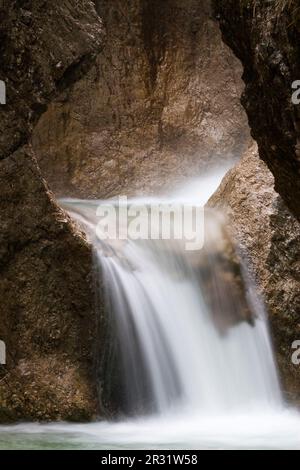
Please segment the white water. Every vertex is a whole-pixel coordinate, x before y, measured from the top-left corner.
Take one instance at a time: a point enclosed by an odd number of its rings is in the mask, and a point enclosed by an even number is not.
[[[58,447],[107,448],[178,448],[194,449],[225,448],[255,448],[260,449],[283,448],[300,448],[300,421],[297,412],[285,410],[282,400],[267,327],[262,307],[253,294],[253,288],[249,285],[248,304],[256,310],[254,326],[244,322],[237,322],[220,331],[205,295],[205,285],[190,257],[185,256],[181,247],[166,241],[139,241],[105,246],[94,239],[97,261],[102,267],[107,297],[113,314],[119,342],[120,360],[123,368],[128,409],[139,414],[138,418],[129,418],[117,423],[98,423],[83,425],[24,425],[0,428],[0,444],[3,435],[3,446],[7,446],[7,436],[11,436],[16,446],[43,447],[44,443]],[[221,297],[215,305],[218,315],[238,314],[240,306],[231,291],[227,291],[218,275],[220,268],[214,254],[221,236],[220,220],[213,218],[209,225],[208,237],[210,242],[206,255],[210,266],[207,274],[213,278],[211,292]],[[73,216],[83,221],[92,238],[96,221],[94,212],[98,202],[68,200],[63,202]],[[219,182],[219,176],[205,181],[205,193],[200,203],[205,202]],[[175,198],[192,201],[193,195],[180,192]]]
[[[180,254],[163,248],[163,242],[152,242],[148,241],[143,243],[131,242],[124,248],[123,254],[129,265],[123,263],[116,257],[103,257],[101,250],[98,250],[98,258],[104,270],[104,277],[113,311],[115,315],[127,382],[129,404],[133,406],[138,402],[142,403],[145,381],[149,381],[146,392],[152,405],[161,414],[168,412],[170,407],[185,408],[195,412],[212,415],[280,405],[280,392],[267,331],[262,312],[257,312],[260,316],[256,319],[254,327],[244,322],[229,329],[225,336],[221,335],[213,323],[211,312],[204,299],[197,273]],[[228,298],[223,301],[228,302],[231,308],[235,310],[235,298],[230,299],[230,292],[226,292]],[[219,306],[220,315],[226,315],[226,310]],[[217,285],[213,292],[221,290],[222,286]],[[217,264],[213,269],[219,269]]]
[[[140,412],[146,402],[154,410],[161,414],[168,412],[170,407],[215,415],[247,409],[280,405],[281,401],[280,392],[268,334],[262,309],[256,313],[257,317],[254,327],[244,322],[228,329],[225,335],[221,335],[212,320],[212,313],[204,298],[204,286],[183,247],[166,240],[131,241],[117,247],[109,242],[109,249],[103,249],[103,243],[94,242],[98,261],[102,268],[108,300],[115,320],[120,346],[120,359],[123,365],[129,408],[137,407]],[[210,247],[208,253],[209,274],[216,284],[211,287],[213,296],[224,295],[219,304],[215,304],[219,315],[228,315],[224,305],[229,305],[229,311],[236,310],[236,298],[229,292],[222,292],[222,280],[216,278],[216,274],[220,268],[213,255],[222,236],[219,219],[210,215],[206,223]],[[74,216],[85,222],[92,237],[96,232],[95,209],[100,202],[66,200],[64,204]],[[213,175],[197,185],[200,194],[195,197],[192,192],[184,196],[180,193],[174,197],[204,204],[220,181],[220,175]],[[150,203],[143,199],[134,203]]]

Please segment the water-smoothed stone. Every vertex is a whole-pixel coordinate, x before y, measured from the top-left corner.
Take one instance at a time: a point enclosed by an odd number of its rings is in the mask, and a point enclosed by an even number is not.
[[[230,221],[229,228],[239,243],[250,270],[262,296],[265,300],[284,392],[289,399],[300,403],[300,367],[292,363],[292,343],[300,338],[300,281],[299,270],[300,248],[300,224],[287,207],[280,196],[274,189],[274,179],[267,167],[258,157],[257,148],[253,146],[245,155],[239,164],[227,174],[218,190],[209,201],[209,205],[227,212]]]

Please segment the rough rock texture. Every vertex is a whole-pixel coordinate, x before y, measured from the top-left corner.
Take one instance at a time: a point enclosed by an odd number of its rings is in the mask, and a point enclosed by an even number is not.
[[[74,82],[88,69],[100,48],[103,39],[102,26],[92,1],[65,0],[60,2],[50,2],[43,0],[19,0],[15,2],[2,1],[0,7],[0,55],[1,59],[0,70],[0,79],[5,81],[7,88],[7,106],[0,106],[0,159],[10,154],[22,144],[26,143],[34,125],[42,112],[47,109],[47,103],[58,91],[70,86]]]
[[[214,2],[225,42],[230,46],[242,62],[244,69],[243,77],[246,86],[242,101],[248,115],[253,137],[258,142],[260,156],[265,161],[275,177],[275,188],[282,196],[288,206],[299,219],[300,215],[300,106],[292,104],[292,83],[300,78],[300,13],[298,0],[214,0]]]
[[[99,411],[93,375],[94,360],[92,345],[98,322],[93,306],[90,275],[91,253],[85,241],[55,203],[41,175],[31,148],[25,145],[37,120],[53,97],[79,78],[86,72],[102,43],[102,26],[92,1],[63,0],[58,3],[40,0],[21,0],[14,2],[0,2],[0,79],[7,83],[7,105],[0,107],[0,329],[0,338],[5,341],[7,348],[7,365],[0,368],[0,421],[59,419],[89,419]]]
[[[287,208],[279,194],[274,189],[274,180],[273,176],[264,163],[259,159],[256,146],[247,152],[239,164],[227,174],[218,190],[209,201],[209,205],[221,209],[226,208],[233,233],[237,238],[247,259],[257,284],[265,300],[271,324],[276,353],[281,375],[284,390],[288,398],[300,404],[300,367],[292,364],[292,343],[300,338],[300,224]]]
[[[246,321],[253,326],[255,313],[251,307],[247,295],[247,286],[243,275],[241,259],[236,248],[235,240],[232,238],[231,231],[227,226],[223,215],[215,211],[207,209],[205,215],[205,222],[204,247],[197,253],[191,251],[189,262],[195,266],[198,278],[200,283],[200,287],[210,311],[214,324],[221,335],[226,334],[229,328],[238,323]],[[190,256],[187,252],[186,256]]]
[[[117,0],[100,0],[96,4],[106,30],[105,45],[90,73],[59,97],[42,117],[34,133],[33,142],[42,171],[53,190],[60,195],[88,197],[101,197],[124,193],[151,193],[170,188],[185,177],[195,176],[208,166],[222,164],[232,158],[238,158],[246,148],[250,137],[246,117],[240,103],[240,95],[242,90],[241,67],[230,50],[222,42],[218,25],[212,17],[209,0]]]

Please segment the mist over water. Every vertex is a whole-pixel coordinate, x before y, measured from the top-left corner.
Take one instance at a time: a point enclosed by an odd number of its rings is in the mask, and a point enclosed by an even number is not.
[[[297,412],[286,408],[283,402],[263,307],[256,297],[254,287],[246,278],[245,298],[241,299],[225,284],[230,272],[225,271],[225,277],[221,275],[224,269],[221,253],[224,241],[222,219],[210,211],[205,220],[205,245],[201,253],[188,254],[180,243],[169,240],[131,240],[119,242],[99,241],[95,236],[96,222],[95,209],[102,201],[63,200],[62,204],[85,228],[94,246],[95,259],[104,282],[107,306],[112,317],[118,344],[118,356],[121,366],[121,381],[125,398],[125,407],[128,417],[118,422],[101,422],[82,425],[60,424],[39,425],[35,424],[0,428],[0,446],[9,447],[10,438],[13,447],[41,448],[48,446],[59,448],[93,448],[108,449],[127,448],[210,449],[230,448],[245,449],[300,448],[300,420]],[[177,192],[169,199],[203,206],[219,184],[223,175],[221,171],[194,182],[186,188]],[[135,199],[135,204],[153,203],[158,200]],[[246,308],[250,312],[245,318],[240,312]]]

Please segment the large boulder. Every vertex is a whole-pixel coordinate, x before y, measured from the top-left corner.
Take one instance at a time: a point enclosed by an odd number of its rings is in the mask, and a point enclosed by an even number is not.
[[[0,366],[0,421],[19,420],[66,419],[83,420],[95,416],[98,408],[94,371],[94,349],[97,318],[94,310],[91,272],[92,258],[89,246],[64,213],[56,204],[42,179],[31,151],[25,147],[0,162],[1,199],[0,204],[1,229],[0,234],[0,319],[0,338],[6,342],[7,366]]]
[[[237,240],[259,290],[266,303],[278,363],[285,393],[291,400],[300,402],[300,367],[292,363],[292,343],[300,338],[300,224],[286,206],[279,194],[274,189],[274,180],[273,176],[264,163],[259,159],[256,146],[253,146],[244,156],[238,165],[226,175],[220,187],[210,200],[209,205],[227,213],[232,234]]]
[[[0,79],[5,81],[7,89],[7,105],[0,105],[0,294],[0,339],[6,343],[7,363],[0,367],[0,421],[60,419],[91,419],[100,411],[94,369],[97,352],[95,348],[95,337],[101,341],[98,330],[101,326],[94,309],[91,270],[91,250],[82,236],[56,204],[39,170],[34,153],[27,143],[36,122],[54,96],[68,87],[86,73],[102,44],[102,24],[91,0],[62,0],[58,2],[35,0],[24,0],[16,2],[0,2],[0,40],[1,48]]]

